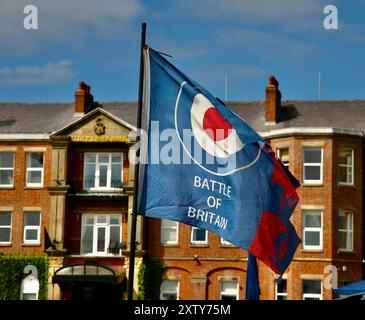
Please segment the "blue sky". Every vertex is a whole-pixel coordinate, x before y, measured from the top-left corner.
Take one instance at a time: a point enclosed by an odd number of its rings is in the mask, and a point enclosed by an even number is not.
[[[218,97],[224,98],[224,76],[228,76],[228,100],[262,100],[269,75],[274,74],[280,82],[280,87],[284,99],[308,99],[313,100],[318,98],[318,72],[322,73],[322,99],[365,99],[365,83],[363,74],[365,69],[365,0],[207,0],[162,1],[132,0],[0,0],[0,101],[38,102],[73,101],[73,93],[81,80],[90,84],[96,101],[135,101],[137,96],[139,59],[140,27],[142,21],[147,22],[147,41],[150,46],[173,56],[172,62]],[[339,30],[326,30],[323,26],[323,8],[329,4],[336,5],[339,13]],[[25,30],[23,26],[24,8],[27,4],[36,5],[39,11],[39,30]]]

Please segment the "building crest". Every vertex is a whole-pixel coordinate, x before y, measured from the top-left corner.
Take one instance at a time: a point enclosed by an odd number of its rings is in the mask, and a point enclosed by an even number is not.
[[[105,134],[106,128],[104,124],[103,123],[101,118],[99,118],[96,120],[95,131],[95,132],[98,136],[103,135]]]

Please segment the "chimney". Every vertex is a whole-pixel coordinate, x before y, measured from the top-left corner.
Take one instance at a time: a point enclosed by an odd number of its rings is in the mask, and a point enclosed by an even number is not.
[[[281,93],[278,88],[279,87],[279,83],[276,78],[272,75],[270,75],[269,80],[269,84],[266,88],[265,114],[265,124],[268,125],[275,125],[278,119],[279,114],[281,106]]]
[[[79,88],[75,93],[75,115],[82,115],[86,113],[89,106],[94,102],[93,97],[90,93],[90,86],[85,83],[83,81],[79,83]]]

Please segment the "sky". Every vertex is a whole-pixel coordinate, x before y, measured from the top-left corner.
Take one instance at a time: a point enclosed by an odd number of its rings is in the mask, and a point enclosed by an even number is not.
[[[283,99],[318,100],[318,75],[321,74],[321,99],[365,99],[365,0],[198,0],[165,0],[26,0],[0,0],[0,102],[72,102],[80,80],[88,83],[96,101],[136,101],[138,92],[139,52],[141,22],[147,22],[147,44],[156,50],[166,53],[174,57],[169,61],[221,99],[225,99],[225,75],[227,75],[227,100],[263,100],[269,75],[273,73],[279,81]],[[24,7],[30,4],[38,8],[38,30],[26,30],[23,23],[25,18]],[[323,11],[326,5],[335,5],[338,10],[338,30],[328,30],[324,28],[323,22],[327,15]]]

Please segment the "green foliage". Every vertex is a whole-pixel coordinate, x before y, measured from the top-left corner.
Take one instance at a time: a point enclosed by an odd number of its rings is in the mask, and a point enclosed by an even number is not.
[[[47,300],[48,278],[48,273],[49,265],[47,256],[43,255],[0,255],[0,300],[20,300],[20,287],[23,276],[24,267],[28,265],[33,265],[37,267],[39,284],[40,288],[38,298],[40,300]]]
[[[142,300],[159,300],[160,292],[160,287],[162,282],[162,278],[165,268],[165,267],[158,262],[148,258],[145,258],[140,266],[138,276],[138,286],[139,298]]]

